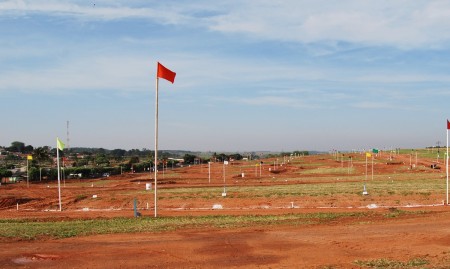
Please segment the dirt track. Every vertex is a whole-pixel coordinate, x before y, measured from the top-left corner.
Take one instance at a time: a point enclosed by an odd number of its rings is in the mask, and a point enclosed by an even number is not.
[[[191,230],[179,232],[104,235],[58,240],[47,240],[35,242],[0,242],[2,251],[0,255],[0,267],[5,268],[183,268],[360,268],[354,264],[355,260],[367,260],[387,259],[405,262],[417,258],[424,258],[432,263],[429,268],[448,268],[450,264],[450,211],[445,207],[424,216],[389,220],[365,219],[356,221],[297,227],[282,226],[272,227],[257,227],[233,230]]]

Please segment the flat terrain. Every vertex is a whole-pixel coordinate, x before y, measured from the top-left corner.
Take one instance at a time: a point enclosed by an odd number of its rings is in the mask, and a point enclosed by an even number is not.
[[[128,174],[93,180],[66,180],[61,183],[62,205],[63,211],[59,211],[57,182],[32,182],[28,188],[26,183],[0,185],[0,268],[450,268],[450,207],[444,205],[446,183],[445,169],[431,169],[434,159],[425,154],[415,159],[408,154],[396,155],[382,153],[375,156],[374,160],[369,159],[366,166],[365,154],[356,154],[341,156],[323,155],[266,159],[261,168],[256,161],[232,162],[224,168],[223,163],[212,163],[210,171],[207,164],[160,171],[158,176],[157,207],[158,218],[154,218],[154,191],[146,189],[146,183],[153,183],[153,174]],[[133,207],[135,198],[141,217],[135,219]],[[368,194],[363,196],[364,185]]]

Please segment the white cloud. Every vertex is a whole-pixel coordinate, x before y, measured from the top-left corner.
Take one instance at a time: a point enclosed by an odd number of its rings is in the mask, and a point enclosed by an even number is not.
[[[450,33],[448,23],[444,23],[450,15],[450,1],[364,1],[339,1],[338,5],[328,1],[286,1],[280,2],[268,1],[256,4],[251,1],[242,1],[241,4],[230,5],[227,13],[213,18],[211,28],[217,31],[252,35],[264,39],[280,40],[299,42],[307,42],[338,41],[376,45],[384,45],[407,48],[438,45],[450,41]]]
[[[149,5],[146,7],[138,7],[126,6],[127,2],[121,3],[112,3],[108,1],[101,1],[97,4],[93,1],[52,1],[54,0],[42,1],[11,0],[0,3],[0,14],[26,15],[37,13],[52,16],[63,16],[76,18],[86,20],[114,20],[132,18],[150,19],[155,20],[162,24],[174,24],[181,20],[183,16],[175,12],[158,9],[158,5]]]
[[[395,1],[374,1],[344,0],[336,2],[320,0],[260,1],[242,0],[222,3],[203,1],[193,3],[182,1],[172,4],[165,1],[154,1],[150,4],[146,1],[96,1],[95,7],[91,1],[39,1],[11,0],[0,3],[0,14],[25,15],[35,13],[44,13],[50,16],[65,16],[87,20],[147,19],[160,24],[185,25],[195,28],[206,28],[210,30],[225,33],[237,33],[266,40],[279,40],[304,43],[337,41],[406,48],[440,46],[450,41],[450,26],[447,22],[450,15],[450,2],[442,0],[418,1],[399,0]]]

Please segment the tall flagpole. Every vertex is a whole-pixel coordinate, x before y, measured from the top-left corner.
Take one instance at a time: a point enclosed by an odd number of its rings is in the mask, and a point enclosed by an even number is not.
[[[59,155],[58,138],[57,139],[57,148],[56,146],[57,154],[57,164],[58,184],[58,188],[59,204],[59,211],[62,211],[61,196],[60,179],[60,166]]]
[[[155,113],[155,153],[154,164],[155,168],[154,175],[154,203],[154,217],[157,217],[157,180],[158,160],[158,92],[159,80],[157,75],[156,78],[156,84]]]
[[[446,201],[448,206],[449,204],[449,170],[448,166],[449,158],[449,146],[448,148],[449,134],[448,136],[449,131],[448,120],[447,121],[447,141],[446,164]]]

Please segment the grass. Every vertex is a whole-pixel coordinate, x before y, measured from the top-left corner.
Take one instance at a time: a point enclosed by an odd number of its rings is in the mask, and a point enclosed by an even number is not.
[[[416,211],[406,211],[400,210],[396,208],[389,208],[389,212],[384,214],[384,217],[387,218],[396,218],[403,215],[418,215],[425,214],[428,212],[420,210]]]
[[[324,223],[328,223],[332,221],[338,221],[344,218],[351,220],[356,224],[362,223],[366,223],[373,217],[380,216],[384,218],[398,217],[402,215],[415,214],[426,214],[426,211],[411,212],[394,209],[388,214],[383,214],[371,212],[348,212],[344,213],[336,212],[307,213],[297,214],[271,215],[247,215],[237,216],[219,215],[201,216],[163,217],[155,218],[151,217],[131,218],[122,218],[79,220],[45,221],[34,219],[18,219],[0,220],[0,238],[15,238],[29,240],[35,240],[43,238],[64,238],[104,234],[127,233],[140,233],[144,232],[151,233],[169,231],[184,230],[192,228],[212,228],[229,229],[259,226],[284,225],[297,226]]]
[[[350,170],[350,174],[354,173],[354,169],[352,168],[349,169],[348,167],[326,168],[320,167],[316,169],[310,169],[297,172],[300,174],[306,175],[325,174],[330,174],[347,175],[349,172]]]
[[[317,196],[342,195],[360,195],[363,184],[363,177],[359,177],[357,182],[358,177],[351,177],[356,181],[350,182],[345,182],[344,179],[331,182],[325,182],[310,184],[279,185],[265,186],[241,186],[237,187],[231,186],[227,187],[227,191],[233,193],[235,197],[242,198],[277,197]],[[435,178],[427,179],[417,175],[402,176],[398,175],[396,179],[392,180],[393,175],[391,176],[376,177],[375,180],[367,180],[366,184],[372,197],[377,197],[395,195],[408,196],[418,194],[425,197],[435,194],[443,194],[445,189],[445,181]],[[173,199],[178,198],[183,199],[196,198],[200,197],[208,199],[215,199],[222,193],[223,187],[200,187],[196,188],[184,188],[160,189],[160,198],[165,199]],[[310,180],[315,181],[315,178],[299,181],[306,184]]]
[[[178,217],[168,217],[152,218],[148,217],[136,218],[119,218],[105,219],[50,221],[28,220],[0,220],[0,237],[9,238],[16,238],[30,240],[34,240],[42,238],[65,238],[79,236],[84,236],[102,234],[127,233],[152,232],[158,232],[180,230],[203,227],[227,229],[259,225],[264,226],[285,224],[294,225],[302,225],[326,222],[346,217],[359,218],[370,215],[370,213],[312,213],[310,214],[296,214],[274,215],[258,216],[254,215],[234,216],[206,216],[194,217],[190,216]]]
[[[424,268],[421,266],[426,265],[430,263],[426,260],[422,258],[415,258],[405,262],[393,260],[382,258],[384,259],[379,259],[367,261],[363,261],[357,260],[354,263],[359,266],[366,268],[374,268],[379,269],[377,268],[392,269],[413,268]]]

